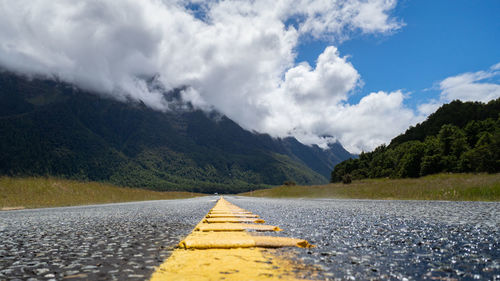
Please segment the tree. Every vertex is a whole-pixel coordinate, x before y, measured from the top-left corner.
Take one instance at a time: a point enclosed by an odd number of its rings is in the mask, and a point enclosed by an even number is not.
[[[459,161],[461,155],[469,149],[467,139],[465,133],[459,128],[456,126],[447,124],[443,125],[438,135],[438,138],[442,152],[441,164],[445,171],[452,172],[456,172],[460,171],[459,165],[458,161]]]
[[[401,178],[410,177],[417,177],[420,175],[421,167],[421,161],[424,154],[424,150],[425,148],[424,144],[419,141],[408,142],[409,147],[404,154],[399,163],[398,177],[403,177]]]

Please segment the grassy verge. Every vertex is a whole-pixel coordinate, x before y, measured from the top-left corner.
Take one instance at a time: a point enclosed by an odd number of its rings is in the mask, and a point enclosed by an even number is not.
[[[442,200],[465,201],[500,201],[500,174],[438,174],[415,179],[372,179],[356,181],[348,185],[340,183],[331,184],[319,186],[284,186],[244,193],[240,195],[260,197],[289,198],[341,198],[364,199],[390,199],[413,200]]]
[[[0,210],[5,210],[27,208],[52,207],[93,204],[124,202],[134,201],[153,200],[188,198],[203,195],[186,192],[161,192],[139,189],[119,187],[108,184],[93,182],[81,182],[61,179],[49,178],[22,178],[0,177]]]

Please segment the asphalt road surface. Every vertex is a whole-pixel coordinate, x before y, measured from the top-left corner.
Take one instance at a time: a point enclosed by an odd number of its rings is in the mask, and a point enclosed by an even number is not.
[[[352,200],[305,200],[261,199],[227,196],[227,200],[264,218],[267,224],[276,225],[283,229],[278,235],[306,239],[318,247],[309,249],[284,249],[280,251],[295,251],[298,260],[320,270],[322,280],[500,280],[500,203],[465,202],[394,201]],[[182,200],[156,201],[76,207],[0,212],[0,280],[147,280],[156,266],[162,263],[179,241],[187,235],[215,203],[217,196]]]
[[[228,198],[233,203],[243,208],[247,208],[266,219],[266,223],[278,225],[285,230],[279,235],[301,237],[318,246],[307,250],[295,250],[304,262],[316,265],[323,269],[325,278],[345,280],[500,280],[500,203],[467,202],[407,201],[352,200],[291,200]]]
[[[190,233],[194,227],[215,203],[216,196],[182,200],[152,201],[144,202],[30,210],[0,212],[0,280],[143,280],[148,279],[154,270],[154,266],[160,265],[181,239]]]

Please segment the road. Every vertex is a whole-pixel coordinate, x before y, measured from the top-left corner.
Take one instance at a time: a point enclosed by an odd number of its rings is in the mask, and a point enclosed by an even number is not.
[[[182,200],[155,201],[78,207],[57,208],[0,212],[0,280],[30,280],[70,279],[79,280],[145,280],[154,272],[154,266],[160,265],[181,239],[185,237],[214,204],[216,197],[207,197]]]
[[[381,280],[500,280],[500,203],[468,202],[403,201],[353,200],[282,200],[268,199],[228,198],[232,202],[243,208],[247,208],[265,218],[267,223],[278,225],[285,230],[280,235],[301,237],[318,247],[303,251],[296,250],[302,261],[320,266],[325,272],[327,278],[338,278],[342,280],[365,280],[370,279]]]
[[[260,216],[269,224],[285,229],[277,235],[306,239],[318,247],[308,249],[290,248],[279,251],[295,251],[298,260],[310,266],[320,269],[322,279],[355,280],[379,279],[404,280],[500,280],[500,203],[407,201],[271,199],[263,199],[227,196],[227,200]],[[191,199],[102,205],[77,207],[0,212],[0,280],[48,280],[52,279],[131,280],[144,280],[149,278],[155,267],[162,263],[179,241],[186,236],[215,203],[217,196]]]

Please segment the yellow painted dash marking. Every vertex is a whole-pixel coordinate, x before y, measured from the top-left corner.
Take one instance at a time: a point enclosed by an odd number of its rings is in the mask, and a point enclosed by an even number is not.
[[[253,223],[265,223],[265,221],[261,219],[255,218],[244,218],[228,217],[226,218],[205,218],[203,221],[203,222],[208,223],[240,223],[244,222]]]
[[[211,213],[206,215],[206,218],[257,218],[260,216],[253,214],[240,214],[230,213],[224,214],[220,213],[214,214]]]
[[[210,224],[199,224],[195,229],[195,231],[205,231],[203,232],[212,231],[243,231],[247,230],[264,231],[282,231],[279,227],[271,225],[258,224],[238,223],[212,223]]]
[[[306,279],[299,279],[295,275],[296,268],[285,260],[275,257],[270,250],[255,248],[252,249],[248,248],[243,249],[239,248],[235,249],[218,249],[196,250],[176,250],[156,271],[152,276],[150,280],[154,281],[173,280],[177,281],[232,280],[244,281],[263,280],[288,280],[293,281]]]
[[[306,240],[285,237],[265,236],[253,236],[245,232],[194,232],[179,243],[179,247],[188,249],[191,248],[199,249],[222,248],[239,248],[262,247],[267,248],[290,247],[308,247],[310,246]]]
[[[258,224],[265,222],[250,212],[232,204],[221,197],[221,198],[202,221],[196,226],[192,233],[179,243],[179,246],[165,262],[157,268],[150,280],[252,280],[305,280],[297,277],[298,272],[304,269],[303,265],[298,267],[289,260],[277,257],[270,248],[293,246],[294,247],[314,247],[305,240],[283,237],[252,235],[246,230],[267,231],[282,231],[277,226]]]

